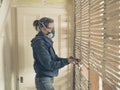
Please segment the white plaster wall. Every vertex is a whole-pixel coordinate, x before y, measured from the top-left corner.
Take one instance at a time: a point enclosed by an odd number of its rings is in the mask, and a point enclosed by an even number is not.
[[[10,87],[11,87],[10,83],[12,82],[10,82],[11,76],[11,56],[10,43],[10,39],[8,34],[6,33],[10,33],[6,31],[9,30],[9,27],[7,23],[3,23],[5,24],[5,26],[2,30],[0,38],[0,66],[1,66],[0,70],[1,68],[0,73],[0,90],[11,90]]]
[[[0,90],[5,90],[4,77],[4,75],[3,70],[4,72],[3,63],[3,52],[2,54],[3,50],[3,37],[1,32],[0,41]]]
[[[3,2],[0,8],[0,33],[1,35],[2,28],[4,24],[5,19],[7,15],[10,4],[11,0],[3,0]]]
[[[3,0],[2,6],[0,8],[0,90],[5,90],[5,80],[4,69],[5,71],[4,64],[5,66],[4,61],[4,53],[3,55],[4,49],[4,28],[3,27],[4,23],[7,13],[10,2],[10,0]]]
[[[15,46],[13,42],[14,42],[13,38],[14,39],[13,35],[14,37],[13,33],[14,33],[11,28],[11,10],[9,9],[4,22],[2,29],[0,33],[0,90],[17,90],[15,89],[16,87],[16,78],[15,73],[16,73],[14,69],[15,61],[14,63],[15,58],[14,58],[16,54],[15,54],[14,50],[17,49],[13,47]]]
[[[15,90],[14,73],[12,69],[13,63],[12,65],[13,61],[12,61],[13,59],[13,41],[12,32],[13,34],[11,27],[11,14],[10,1],[12,0],[3,0],[2,7],[1,5],[0,12],[0,90]]]

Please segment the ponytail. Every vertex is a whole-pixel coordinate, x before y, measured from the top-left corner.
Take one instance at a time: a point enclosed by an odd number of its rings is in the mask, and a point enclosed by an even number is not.
[[[36,31],[40,31],[41,28],[44,27],[43,25],[45,25],[45,28],[46,26],[47,28],[49,23],[53,23],[55,21],[53,19],[46,17],[44,17],[39,20],[35,20],[33,23],[34,28],[35,26]]]

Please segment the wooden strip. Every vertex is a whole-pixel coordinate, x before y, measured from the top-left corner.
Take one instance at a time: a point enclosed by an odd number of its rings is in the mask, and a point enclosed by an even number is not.
[[[113,45],[120,45],[120,40],[112,40],[106,39],[105,42],[110,44]]]

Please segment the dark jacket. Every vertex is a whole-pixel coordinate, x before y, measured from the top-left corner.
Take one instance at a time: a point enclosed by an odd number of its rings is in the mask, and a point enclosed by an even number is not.
[[[52,40],[48,38],[48,37],[44,35],[40,32],[40,33],[37,34],[35,38],[32,39],[31,44],[33,50],[34,64],[34,68],[37,75],[37,76],[42,77],[53,77],[58,75],[58,70],[64,66],[68,64],[69,64],[67,58],[59,58],[56,54],[53,48],[52,44]]]

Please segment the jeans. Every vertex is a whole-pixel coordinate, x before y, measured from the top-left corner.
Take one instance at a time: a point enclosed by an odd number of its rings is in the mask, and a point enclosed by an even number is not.
[[[37,90],[54,90],[53,83],[53,78],[51,77],[40,77],[42,78],[38,77],[35,77],[35,81],[36,87]]]

